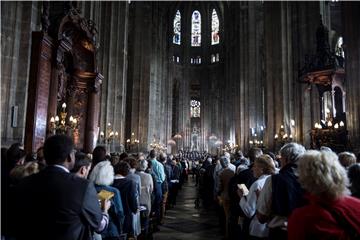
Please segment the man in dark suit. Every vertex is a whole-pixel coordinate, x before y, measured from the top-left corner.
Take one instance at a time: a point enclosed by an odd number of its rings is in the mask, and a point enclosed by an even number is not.
[[[108,200],[104,205],[102,212],[94,185],[89,181],[68,172],[73,168],[75,161],[75,154],[74,145],[71,139],[64,135],[56,135],[47,139],[44,145],[44,156],[48,166],[38,174],[32,175],[24,179],[14,190],[12,223],[14,231],[14,235],[19,239],[58,240],[87,240],[92,239],[92,231],[100,232],[106,228],[108,223],[108,216],[107,211],[110,206]]]
[[[123,205],[125,217],[124,224],[124,232],[128,234],[128,237],[132,237],[136,238],[138,234],[137,230],[134,225],[134,218],[138,212],[139,207],[139,203],[137,197],[137,186],[136,182],[128,178],[127,177],[130,171],[130,166],[127,162],[123,161],[115,165],[114,170],[115,174],[115,178],[113,183],[113,187],[117,188],[120,192],[121,197]]]

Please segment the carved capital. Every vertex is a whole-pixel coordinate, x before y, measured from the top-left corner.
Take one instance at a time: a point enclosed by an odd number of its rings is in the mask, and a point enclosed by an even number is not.
[[[104,77],[102,74],[98,73],[97,72],[96,78],[94,80],[94,84],[93,88],[94,92],[98,92],[100,88],[101,83],[102,85],[102,79],[103,81]]]

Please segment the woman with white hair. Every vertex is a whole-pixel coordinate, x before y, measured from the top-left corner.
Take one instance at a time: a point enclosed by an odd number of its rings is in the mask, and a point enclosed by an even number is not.
[[[141,180],[141,186],[140,201],[140,205],[142,205],[146,207],[148,216],[150,215],[151,207],[151,197],[154,187],[153,180],[151,175],[145,172],[145,171],[148,167],[148,161],[144,159],[143,158],[140,162],[137,173],[140,176]]]
[[[347,195],[349,192],[347,188],[348,180],[346,170],[341,166],[335,153],[331,152],[310,150],[300,157],[298,166],[299,174],[299,181],[301,185],[306,191],[306,197],[309,203],[305,206],[294,210],[289,219],[288,226],[288,235],[289,239],[359,239],[360,235],[360,200]]]
[[[114,171],[113,167],[109,161],[102,161],[97,163],[90,174],[89,178],[95,185],[97,192],[104,190],[114,193],[114,197],[111,200],[111,206],[108,212],[109,214],[109,223],[108,228],[104,230],[101,234],[103,240],[118,238],[122,235],[123,231],[123,225],[125,217],[121,198],[119,190],[116,188],[111,186],[114,180]]]
[[[152,178],[151,174],[145,172],[146,169],[147,171],[148,166],[148,162],[145,158],[141,158],[139,162],[138,171],[135,173],[140,176],[141,182],[140,203],[140,205],[145,207],[146,209],[141,214],[141,225],[143,225],[145,238],[147,237],[149,226],[149,222],[151,210],[151,198],[154,188],[153,178]]]

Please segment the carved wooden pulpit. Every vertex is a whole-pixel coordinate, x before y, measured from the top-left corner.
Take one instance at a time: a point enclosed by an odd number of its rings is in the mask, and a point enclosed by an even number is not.
[[[306,57],[305,66],[300,72],[300,81],[309,84],[315,84],[319,93],[320,118],[317,127],[312,129],[310,133],[311,139],[311,148],[319,148],[322,146],[327,146],[331,148],[335,151],[343,151],[348,148],[346,125],[345,102],[345,93],[344,84],[345,80],[344,59],[341,55],[337,55],[332,51],[330,49],[328,37],[328,31],[321,21],[316,33],[317,45],[317,51],[315,55]]]
[[[98,133],[99,109],[100,105],[99,92],[103,77],[97,70],[96,57],[96,53],[98,46],[96,39],[97,32],[94,22],[84,19],[80,14],[78,10],[71,6],[62,17],[53,19],[53,28],[49,30],[49,3],[44,2],[44,7],[42,19],[43,27],[42,32],[34,32],[33,35],[31,59],[30,82],[28,101],[26,125],[25,144],[26,149],[33,152],[42,145],[47,136],[55,133],[50,130],[50,119],[58,114],[61,109],[62,104],[66,103],[66,113],[65,126],[68,122],[70,116],[77,120],[75,128],[66,128],[65,133],[73,138],[77,149],[81,149],[85,152],[92,152],[97,140]]]

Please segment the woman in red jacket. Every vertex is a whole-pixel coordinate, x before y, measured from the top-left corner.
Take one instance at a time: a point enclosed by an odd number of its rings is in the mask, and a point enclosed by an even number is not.
[[[308,205],[294,210],[288,221],[288,237],[290,240],[295,239],[359,239],[360,233],[360,200],[349,196],[349,192],[346,186],[348,181],[345,169],[341,166],[335,153],[331,152],[311,150],[300,156],[298,162],[299,180],[303,188],[307,191],[306,196],[309,201]]]

